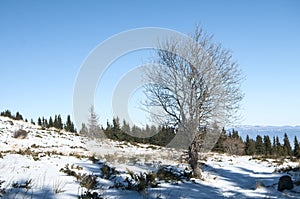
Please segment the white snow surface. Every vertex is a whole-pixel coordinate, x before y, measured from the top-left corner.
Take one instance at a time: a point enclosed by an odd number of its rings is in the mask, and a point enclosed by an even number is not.
[[[180,172],[187,167],[189,167],[187,163],[181,160],[182,151],[144,144],[133,144],[108,140],[89,140],[73,133],[51,129],[43,129],[39,126],[21,121],[15,121],[5,117],[0,117],[0,151],[3,156],[0,160],[0,182],[5,181],[0,186],[0,198],[28,198],[38,199],[42,198],[51,199],[78,198],[86,189],[81,187],[76,178],[60,171],[67,166],[77,173],[97,175],[98,186],[94,189],[105,198],[118,198],[122,199],[133,198],[237,198],[300,198],[300,186],[295,186],[293,191],[277,192],[277,184],[280,177],[285,174],[273,172],[280,167],[295,166],[300,163],[286,162],[279,166],[271,160],[261,161],[248,156],[234,156],[211,153],[207,155],[207,159],[204,163],[203,179],[182,180],[177,182],[169,182],[161,181],[157,188],[148,188],[142,192],[112,188],[116,181],[122,182],[129,177],[128,170],[135,173],[155,171],[162,165],[169,165],[175,168]],[[121,173],[113,180],[100,177],[102,162],[116,168]],[[29,133],[25,139],[13,138],[13,133],[21,128]],[[30,181],[30,188],[14,188],[15,183],[24,185],[26,181]],[[300,180],[299,172],[291,172],[293,180]],[[87,157],[96,156],[100,162],[94,163]],[[5,189],[6,193],[1,193],[1,189]],[[21,153],[26,151],[31,153]]]

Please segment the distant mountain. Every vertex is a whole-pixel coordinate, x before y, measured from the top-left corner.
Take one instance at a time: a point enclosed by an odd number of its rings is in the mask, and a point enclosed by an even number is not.
[[[285,132],[288,136],[291,143],[293,143],[294,137],[297,136],[299,141],[300,137],[300,126],[257,126],[245,125],[241,125],[239,126],[234,126],[229,128],[229,130],[235,129],[236,130],[237,130],[242,137],[244,139],[245,139],[247,134],[250,136],[248,137],[255,139],[257,135],[268,135],[272,138],[274,136],[278,136],[282,142],[282,140]]]

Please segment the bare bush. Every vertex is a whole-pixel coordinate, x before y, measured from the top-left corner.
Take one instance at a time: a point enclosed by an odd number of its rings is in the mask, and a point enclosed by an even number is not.
[[[244,144],[242,140],[238,138],[227,138],[224,142],[224,146],[227,153],[229,153],[231,155],[242,155],[244,151]]]
[[[62,179],[58,179],[54,181],[53,184],[53,192],[57,194],[60,193],[65,192],[64,188],[66,185],[66,181],[65,183]]]
[[[13,133],[13,138],[21,139],[25,139],[27,137],[28,133],[27,131],[20,129],[16,131]]]

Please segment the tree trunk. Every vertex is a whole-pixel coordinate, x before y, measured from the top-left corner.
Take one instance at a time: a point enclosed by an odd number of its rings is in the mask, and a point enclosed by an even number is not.
[[[192,143],[190,147],[189,148],[189,157],[190,161],[189,162],[192,168],[193,172],[193,176],[196,178],[200,178],[202,177],[201,172],[200,165],[198,161],[199,159],[198,152],[195,147],[194,144],[196,143]]]

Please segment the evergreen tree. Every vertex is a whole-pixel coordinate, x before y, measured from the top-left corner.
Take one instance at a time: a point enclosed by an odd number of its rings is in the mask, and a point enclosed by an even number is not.
[[[159,133],[160,129],[158,129],[155,125],[151,125],[150,129],[151,135],[155,135]],[[173,131],[173,133],[174,133],[174,132]]]
[[[261,136],[259,135],[257,135],[255,143],[255,147],[256,153],[257,155],[261,155],[264,154],[264,149],[265,151],[263,141]]]
[[[7,110],[3,112],[1,112],[1,116],[12,118],[13,118],[11,112],[12,111]]]
[[[147,141],[148,143],[163,146],[165,146],[170,143],[170,141],[174,138],[175,134],[174,132],[174,128],[168,127],[160,127],[156,128],[156,126],[152,125],[150,128],[151,133],[152,137],[150,137]]]
[[[23,120],[23,119],[22,115],[18,112],[16,112],[16,115],[14,119],[17,120]]]
[[[69,132],[76,132],[73,122],[71,121],[71,117],[69,114],[67,117],[66,125],[65,123],[64,129]]]
[[[276,151],[276,141],[275,136],[273,136],[273,140],[272,149],[272,156],[275,156],[277,152]]]
[[[233,133],[229,136],[232,138],[234,138],[239,139],[240,137],[238,133],[239,132],[233,129],[232,132]]]
[[[284,155],[292,156],[293,154],[293,152],[287,135],[285,132],[284,136],[284,140],[283,140],[284,142],[283,147],[284,151]]]
[[[248,155],[254,155],[256,151],[255,146],[255,142],[254,140],[249,138],[249,135],[246,136],[245,147],[245,154]]]
[[[115,118],[113,118],[113,129],[116,131],[120,131],[121,130],[120,125],[119,118],[117,117]]]
[[[265,135],[264,138],[264,155],[266,156],[270,156],[272,153],[272,145],[270,139],[268,135]]]
[[[93,107],[92,105],[89,111],[90,111],[90,116],[88,122],[89,120],[88,128],[89,136],[94,137],[103,137],[103,135],[100,127],[98,123],[98,117],[94,109],[94,105]]]
[[[48,127],[48,125],[47,118],[46,120],[43,116],[42,118],[42,126],[46,128]]]
[[[293,154],[296,158],[300,158],[300,148],[298,140],[296,136],[294,138],[294,147]]]
[[[275,139],[276,144],[275,151],[277,152],[274,152],[276,157],[280,156],[284,156],[285,155],[284,152],[283,148],[279,140],[279,138],[277,135]]]
[[[58,120],[57,115],[55,115],[53,125],[53,127],[59,129]]]
[[[212,150],[216,152],[222,153],[226,153],[225,152],[224,142],[227,138],[226,130],[223,128],[221,132],[220,136],[217,142]]]
[[[42,126],[42,121],[40,117],[38,119],[38,125],[41,126]]]
[[[31,119],[31,124],[35,125],[35,121],[34,123],[33,119]]]
[[[124,120],[123,119],[123,124],[121,128],[122,132],[126,133],[130,133],[131,132],[130,125]]]
[[[108,126],[107,130],[107,134],[109,138],[117,140],[122,141],[125,139],[126,135],[126,133],[124,133],[121,129],[120,124],[118,116],[117,118],[113,118],[113,122],[112,126]]]
[[[48,125],[49,129],[51,127],[53,127],[53,121],[51,116],[50,116]]]
[[[88,135],[88,128],[87,127],[83,122],[82,125],[81,129],[79,133],[82,135],[86,135],[84,136]]]
[[[60,113],[57,117],[57,128],[59,129],[63,129],[63,124],[62,119]]]
[[[134,124],[131,130],[132,134],[135,138],[135,141],[139,140],[137,138],[143,137],[142,136],[142,129],[139,127],[135,125]]]
[[[154,136],[151,134],[151,130],[149,125],[147,124],[146,123],[146,128],[144,130],[144,134],[148,136]]]

